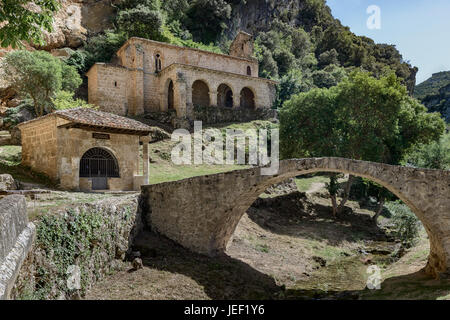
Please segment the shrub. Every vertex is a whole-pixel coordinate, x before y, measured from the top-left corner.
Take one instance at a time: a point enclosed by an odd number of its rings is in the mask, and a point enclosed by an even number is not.
[[[416,244],[419,233],[421,223],[416,216],[406,205],[399,201],[394,202],[388,202],[385,206],[389,211],[391,215],[391,221],[394,227],[394,233],[396,237],[401,240],[403,245],[408,248],[412,247]]]
[[[34,51],[18,50],[7,54],[2,64],[6,81],[16,90],[21,97],[33,100],[33,105],[37,116],[41,116],[52,109],[52,100],[60,89],[64,90],[73,91],[80,85],[82,81],[75,68],[54,57],[46,51]]]
[[[57,93],[55,98],[53,99],[54,109],[59,110],[69,109],[81,107],[84,108],[97,108],[93,105],[90,105],[85,101],[81,99],[74,99],[74,93],[62,90]]]

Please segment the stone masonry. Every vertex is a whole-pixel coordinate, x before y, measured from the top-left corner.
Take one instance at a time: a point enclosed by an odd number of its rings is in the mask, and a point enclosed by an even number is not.
[[[0,200],[0,300],[9,299],[10,294],[21,267],[32,245],[35,234],[35,228],[34,224],[28,222],[25,197],[16,195],[12,195],[4,198]]]
[[[118,50],[115,64],[96,63],[87,73],[88,79],[89,103],[98,105],[101,110],[122,115],[137,115],[150,112],[165,112],[175,109],[177,118],[194,120],[192,110],[194,106],[201,105],[234,110],[242,108],[253,110],[262,109],[270,109],[275,99],[275,81],[258,77],[258,62],[253,56],[253,37],[241,31],[232,44],[230,50],[230,55],[220,54],[197,49],[181,47],[165,43],[139,38],[131,38]]]
[[[145,216],[146,223],[158,232],[194,251],[209,255],[215,255],[225,251],[228,244],[241,217],[251,205],[268,187],[299,175],[320,172],[338,172],[367,178],[387,188],[407,204],[422,222],[429,236],[431,250],[425,272],[437,278],[450,276],[450,171],[430,170],[411,168],[338,158],[313,158],[281,161],[278,175],[272,176],[261,175],[259,167],[212,175],[196,177],[184,180],[142,187],[142,193],[147,205]]]
[[[108,178],[105,190],[122,191],[138,190],[141,185],[148,183],[148,148],[150,127],[139,122],[112,114],[90,109],[78,108],[56,112],[18,125],[22,135],[22,164],[30,167],[34,170],[45,174],[52,180],[60,184],[63,189],[80,191],[91,191],[93,180],[99,176]],[[110,154],[117,167],[117,174],[110,174],[105,167],[105,162],[98,161],[100,168],[91,162],[89,166],[92,175],[81,175],[81,161],[89,150],[101,149]],[[141,142],[143,151],[142,158],[140,154],[140,146]]]

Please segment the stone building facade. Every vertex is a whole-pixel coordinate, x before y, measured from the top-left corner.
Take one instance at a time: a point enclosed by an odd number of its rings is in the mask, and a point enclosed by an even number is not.
[[[18,125],[22,136],[22,164],[29,166],[34,170],[43,173],[60,184],[62,189],[87,191],[96,190],[111,190],[116,191],[139,190],[140,186],[148,183],[148,148],[150,127],[140,122],[113,114],[85,108],[78,108],[56,112]],[[142,143],[142,153],[140,146]]]
[[[275,98],[275,88],[276,82],[258,77],[258,62],[253,56],[253,40],[251,35],[240,31],[230,47],[230,55],[219,54],[197,49],[187,48],[140,38],[130,38],[117,52],[117,64],[96,63],[87,73],[88,78],[89,103],[100,106],[101,110],[121,115],[135,115],[156,112],[173,112],[178,119],[197,119],[193,112],[196,106],[235,110],[242,109],[254,111],[256,117],[261,114],[261,109],[270,110]]]

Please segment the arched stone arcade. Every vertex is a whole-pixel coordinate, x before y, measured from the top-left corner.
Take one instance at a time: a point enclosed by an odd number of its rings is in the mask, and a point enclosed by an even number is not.
[[[233,92],[231,88],[226,84],[220,84],[217,90],[217,106],[220,107],[233,108],[234,105],[233,100]]]
[[[209,255],[215,255],[225,250],[241,217],[262,192],[270,186],[295,176],[318,172],[339,172],[367,178],[384,186],[406,203],[422,222],[429,236],[431,250],[426,269],[427,273],[436,277],[450,277],[450,223],[448,219],[450,212],[450,171],[426,170],[338,158],[313,158],[281,161],[279,173],[274,176],[261,175],[261,167],[199,177],[157,185],[147,186],[143,189],[143,194],[147,199],[150,210],[147,217],[154,229],[193,251]]]
[[[241,90],[240,95],[240,104],[241,108],[247,109],[251,109],[251,110],[255,109],[255,95],[253,91],[249,88],[247,87],[245,87]]]
[[[210,106],[210,92],[208,84],[205,81],[201,80],[197,80],[193,82],[192,87],[192,102],[194,106]]]

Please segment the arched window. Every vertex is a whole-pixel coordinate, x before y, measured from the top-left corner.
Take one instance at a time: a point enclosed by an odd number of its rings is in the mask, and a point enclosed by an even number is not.
[[[170,110],[174,109],[174,93],[173,82],[174,81],[170,80],[168,90],[168,98],[167,96],[168,102],[168,109]]]
[[[108,151],[104,149],[100,148],[92,148],[87,151],[82,157],[80,161],[80,165],[79,176],[87,178],[96,177],[120,177],[119,173],[119,169],[117,161],[113,155]]]
[[[247,66],[247,75],[250,76],[252,75],[251,71],[251,67],[249,66]]]
[[[156,54],[155,57],[155,72],[160,72],[162,69],[162,65],[161,58],[160,54]]]

